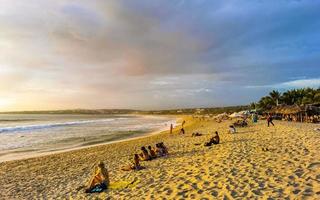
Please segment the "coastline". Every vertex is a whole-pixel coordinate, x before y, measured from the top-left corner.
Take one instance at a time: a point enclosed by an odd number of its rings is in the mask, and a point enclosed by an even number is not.
[[[254,124],[250,123],[247,128],[238,128],[237,134],[229,134],[227,127],[232,122],[228,120],[220,123],[213,121],[194,120],[190,117],[186,119],[185,135],[179,134],[179,128],[174,129],[174,134],[170,134],[166,131],[145,137],[126,141],[92,147],[28,159],[0,163],[0,191],[4,199],[139,199],[199,199],[203,198],[212,199],[313,199],[320,198],[320,185],[319,181],[320,167],[320,133],[313,130],[318,125],[275,121],[275,127],[266,127],[264,120]],[[108,168],[111,183],[126,182],[135,182],[133,186],[116,189],[109,189],[101,193],[93,194],[86,194],[81,188],[92,174],[94,164],[102,160]],[[139,171],[124,172],[120,170],[121,166],[128,164],[133,154],[138,152],[141,146],[153,145],[162,140],[169,149],[170,155],[150,161],[140,163],[146,168]],[[216,129],[220,134],[221,144],[207,148],[201,145],[211,137]],[[192,132],[199,131],[204,135],[198,137],[191,137]],[[261,147],[268,147],[270,151],[263,151]]]
[[[57,150],[54,149],[50,150],[50,149],[43,152],[39,152],[35,150],[16,150],[8,151],[4,153],[0,154],[0,163],[21,160],[40,157],[56,154],[79,150],[94,147],[122,142],[131,141],[131,140],[140,139],[165,132],[168,130],[168,127],[164,127],[157,130],[152,131],[143,133],[136,136],[133,135],[126,138],[112,141],[108,141],[95,144],[87,145],[78,144],[78,146],[68,148],[67,146],[65,149]],[[161,115],[161,117],[167,117],[172,118],[173,121],[175,121],[175,126],[179,126],[178,120],[182,120],[183,117]],[[22,155],[20,155],[15,152],[21,152],[22,154],[25,152],[34,152],[34,154]],[[148,115],[138,115],[140,116],[148,118],[149,117],[154,117],[156,116]],[[16,153],[16,154],[12,154],[12,153]],[[135,115],[130,115],[133,116]]]

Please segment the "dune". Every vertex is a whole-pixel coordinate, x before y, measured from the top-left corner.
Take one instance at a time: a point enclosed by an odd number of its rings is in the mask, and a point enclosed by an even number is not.
[[[275,121],[275,127],[266,127],[265,121],[260,121],[255,124],[249,123],[248,127],[238,129],[236,134],[228,134],[228,126],[232,121],[226,121],[219,123],[212,121],[197,121],[186,117],[186,135],[180,135],[177,128],[173,134],[165,132],[137,139],[82,149],[34,158],[0,163],[0,199],[320,199],[320,132],[313,130],[319,125]],[[127,164],[130,157],[144,145],[153,145],[162,140],[168,147],[170,152],[169,156],[142,163],[146,168],[139,171],[124,172],[120,170],[121,166]],[[110,181],[116,185],[120,183],[133,183],[122,187],[113,187],[99,194],[87,194],[80,188],[87,180],[92,172],[94,164],[100,161],[104,161],[109,169]],[[221,144],[205,148],[202,144],[210,138],[216,130],[220,133]],[[203,132],[203,136],[191,137],[192,132]],[[266,147],[268,151],[261,149]]]

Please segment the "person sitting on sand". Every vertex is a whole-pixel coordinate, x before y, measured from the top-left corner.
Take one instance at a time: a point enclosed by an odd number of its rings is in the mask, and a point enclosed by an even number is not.
[[[130,164],[121,168],[123,171],[138,170],[142,169],[142,165],[141,167],[140,162],[139,156],[138,154],[134,154],[134,158],[132,164]]]
[[[100,162],[97,167],[93,176],[90,180],[88,184],[87,189],[84,191],[87,193],[101,192],[105,189],[107,189],[110,183],[109,178],[108,171],[103,162]]]
[[[157,156],[155,150],[149,145],[148,147],[149,153],[152,159],[156,158]]]
[[[185,132],[184,128],[181,128],[180,133],[181,134],[185,134]]]
[[[158,157],[166,156],[165,155],[165,153],[163,147],[161,147],[160,143],[157,143],[156,146],[156,152]]]
[[[211,138],[210,142],[213,144],[219,144],[220,142],[220,138],[217,131],[215,133],[216,135],[212,138]]]
[[[159,142],[160,147],[162,148],[165,155],[168,155],[169,154],[168,149],[164,144],[162,141],[160,144]]]
[[[229,128],[229,133],[236,133],[236,129],[234,125],[230,125]]]
[[[220,138],[217,131],[215,133],[217,134],[208,141],[210,142],[207,142],[203,145],[206,146],[211,146],[213,144],[219,144],[220,140]]]
[[[141,148],[142,153],[140,155],[140,160],[143,161],[147,161],[151,160],[151,158],[146,148],[144,146],[142,147]]]

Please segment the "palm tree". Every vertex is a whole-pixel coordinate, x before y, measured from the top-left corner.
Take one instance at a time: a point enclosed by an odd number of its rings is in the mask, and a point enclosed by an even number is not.
[[[270,96],[277,106],[278,106],[280,97],[281,97],[281,93],[278,91],[274,90],[270,92],[269,95]]]
[[[276,105],[276,104],[274,100],[269,96],[264,96],[266,97],[262,97],[259,102],[258,105],[258,107],[262,110],[267,110],[273,108],[271,107]]]
[[[303,99],[306,95],[306,91],[303,87],[302,89],[298,89],[294,91],[296,92],[295,104],[300,105],[304,104],[302,102]]]
[[[314,95],[313,102],[314,103],[320,103],[320,91],[318,92]]]
[[[258,103],[259,104],[257,104],[260,109],[265,110],[269,109],[273,106],[279,104],[279,101],[284,104],[289,105],[297,104],[298,105],[303,105],[315,103],[320,103],[320,88],[315,89],[311,88],[302,88],[300,89],[294,89],[285,91],[283,94],[275,90],[271,91],[268,96],[262,97]]]
[[[315,102],[315,100],[316,90],[315,90],[311,88],[306,88],[304,91],[303,97],[302,98],[302,102],[300,102],[304,105],[309,104],[313,104],[311,103]]]
[[[252,109],[256,109],[256,103],[255,102],[251,102],[250,105],[251,110]]]
[[[289,91],[284,92],[282,96],[281,97],[282,102],[287,105],[291,105],[294,104],[294,92],[291,90],[287,90]]]

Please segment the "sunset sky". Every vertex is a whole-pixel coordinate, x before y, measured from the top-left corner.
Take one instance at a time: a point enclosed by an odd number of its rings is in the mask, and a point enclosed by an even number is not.
[[[160,109],[182,107],[203,107],[247,104],[258,99],[272,89],[285,90],[293,87],[320,87],[320,1],[306,0],[197,0],[193,1],[175,0],[91,0],[84,1],[59,0],[0,0],[0,111],[19,110],[46,110],[50,109],[105,108]]]

